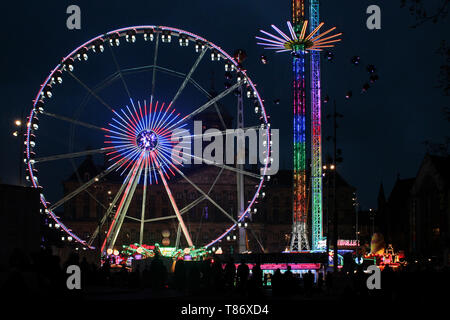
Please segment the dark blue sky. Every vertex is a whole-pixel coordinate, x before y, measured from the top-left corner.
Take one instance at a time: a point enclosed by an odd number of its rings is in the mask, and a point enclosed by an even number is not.
[[[400,1],[321,1],[321,18],[326,24],[324,28],[334,26],[344,33],[342,42],[334,49],[335,61],[331,63],[322,62],[322,93],[336,98],[339,111],[346,116],[340,121],[338,141],[344,160],[339,169],[348,182],[356,187],[363,207],[374,207],[380,182],[384,183],[386,192],[390,192],[398,172],[403,178],[414,176],[425,153],[424,140],[440,142],[450,130],[440,110],[449,102],[440,89],[435,88],[442,58],[435,53],[449,28],[448,20],[435,25],[426,24],[416,30],[408,27],[414,22],[405,9],[400,9]],[[199,34],[232,53],[236,48],[245,48],[249,57],[246,64],[249,74],[266,100],[273,127],[281,129],[281,165],[286,168],[291,166],[291,130],[285,123],[291,123],[291,59],[289,55],[266,52],[270,64],[262,65],[258,59],[263,50],[257,46],[254,38],[260,28],[268,30],[273,22],[284,30],[286,21],[290,16],[290,1],[185,1],[99,1],[76,1],[82,12],[82,30],[70,31],[66,29],[66,7],[73,3],[66,1],[27,2],[10,2],[3,7],[2,28],[1,77],[2,106],[0,110],[0,144],[2,148],[0,182],[17,184],[19,149],[17,140],[12,137],[13,120],[31,107],[31,101],[50,70],[72,49],[92,37],[115,28],[143,24],[163,25],[181,28]],[[366,29],[366,7],[371,4],[378,4],[382,11],[382,29],[374,31]],[[358,93],[368,77],[364,66],[370,63],[377,67],[380,80],[364,96]],[[355,67],[348,62],[353,55],[361,56],[363,66]],[[331,133],[331,122],[323,120],[323,137]],[[354,96],[349,102],[342,98],[348,89],[353,89]],[[324,105],[323,118],[332,110],[330,105]],[[331,149],[330,142],[324,141],[324,153]],[[216,86],[221,89],[222,80],[219,75]],[[272,99],[280,99],[280,105],[273,104]]]

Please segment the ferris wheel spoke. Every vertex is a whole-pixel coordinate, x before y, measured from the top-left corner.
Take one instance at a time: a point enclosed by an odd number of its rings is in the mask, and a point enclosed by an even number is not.
[[[200,113],[212,105],[232,92],[236,89],[241,85],[243,81],[241,80],[229,88],[225,90],[215,97],[211,99],[206,103],[198,108],[188,115],[183,118],[179,121],[169,127],[168,130],[172,129],[176,126],[190,119],[196,115]]]
[[[112,112],[114,112],[113,108],[108,105],[101,97],[88,86],[71,72],[71,71],[68,70],[67,72],[82,86],[93,96],[102,104]]]
[[[173,105],[189,81],[192,75],[198,66],[202,59],[207,49],[205,46],[193,65],[188,73],[185,78],[181,86],[180,86],[170,104],[171,105]]]
[[[219,172],[215,179],[210,187],[210,189],[208,191],[208,195],[210,194],[220,177],[223,172],[224,168],[221,168],[219,171]]]
[[[177,218],[177,215],[172,215],[168,216],[160,217],[147,219],[146,218],[145,223],[159,221],[168,220]],[[181,210],[180,209],[180,215],[181,215],[185,212],[181,212]]]
[[[191,209],[206,199],[207,198],[203,195],[202,195],[184,207],[180,210],[180,214],[183,214]],[[210,187],[207,194],[209,195],[213,189],[220,177],[224,169],[222,168],[221,168],[213,183]],[[176,216],[172,216],[170,217],[174,217]]]
[[[125,90],[130,100],[131,102],[132,100],[131,95],[128,87],[126,83],[121,69],[118,63],[116,56],[112,47],[113,46],[108,46],[109,48],[113,59],[118,73],[121,79]]]
[[[264,246],[263,246],[253,229],[248,227],[247,229],[250,230],[250,231],[260,247],[263,253],[265,252]]]
[[[207,164],[216,166],[222,168],[249,176],[257,179],[261,179],[263,177],[260,175],[244,170],[239,169],[235,167],[230,166],[220,163],[199,157],[196,156],[189,153],[187,153],[183,152],[184,155],[187,155],[194,159],[197,159],[202,161],[206,163]]]
[[[173,168],[190,184],[199,192],[210,202],[215,206],[227,217],[234,223],[237,224],[237,221],[229,214],[207,194],[191,180],[181,171],[174,165],[170,163]]]
[[[104,153],[111,149],[112,148],[100,148],[102,149],[89,150],[78,152],[62,154],[50,156],[37,158],[35,159],[35,163],[39,163],[56,160],[81,157],[87,155],[91,155],[95,154]]]
[[[180,213],[184,213],[187,212],[206,199],[203,195],[194,200],[190,203],[184,207],[180,210]]]
[[[206,133],[204,133],[196,135],[191,135],[179,136],[182,138],[189,138],[198,139],[206,137],[212,137],[216,136],[219,132],[221,135],[225,135],[227,134],[227,130],[222,130],[218,132]],[[239,128],[242,129],[244,131],[252,129],[257,129],[261,127],[257,125],[254,126]],[[176,134],[175,137],[177,137]]]
[[[228,129],[227,128],[227,127],[224,120],[221,112],[217,104],[218,103],[214,103],[214,106],[217,113],[220,121],[224,130]]]
[[[71,123],[93,129],[99,130],[103,132],[105,132],[105,129],[101,127],[84,122],[68,117],[55,114],[44,111],[42,114],[53,118]]]
[[[155,89],[156,74],[157,60],[159,48],[159,42],[160,34],[159,31],[156,35],[155,46],[154,56],[153,67],[152,81],[151,94],[151,99],[150,103],[153,103],[153,101]]]
[[[100,231],[107,219],[110,215],[126,186],[129,179],[130,179],[132,173],[131,169],[115,196],[113,200],[107,209],[105,214],[103,216],[93,233],[89,240],[88,245],[91,246],[93,242],[98,235]]]
[[[184,207],[184,208],[180,210],[180,214],[182,214],[190,210],[207,198],[203,195],[202,195],[196,199]],[[224,169],[222,167],[214,180],[214,181],[208,191],[208,195],[210,194],[222,174],[222,173]],[[180,237],[181,227],[179,223],[178,225],[177,238],[175,248],[179,248],[178,247],[180,241]]]
[[[258,179],[261,179],[262,177],[262,176],[255,173],[254,173],[234,167],[223,164],[219,164],[214,162],[205,160],[207,164],[211,164],[228,170],[233,171],[237,173],[241,173],[248,176]]]
[[[152,161],[154,161],[155,162],[157,169],[162,181],[168,195],[170,201],[177,217],[182,229],[184,235],[189,246],[190,247],[194,246],[193,245],[191,238],[184,222],[179,211],[177,206],[170,189],[165,178],[160,165],[158,161],[154,155]]]
[[[81,192],[88,188],[96,182],[107,175],[119,166],[124,160],[122,160],[117,162],[113,165],[100,173],[75,190],[68,194],[50,207],[48,211],[53,211],[60,206],[77,195]]]

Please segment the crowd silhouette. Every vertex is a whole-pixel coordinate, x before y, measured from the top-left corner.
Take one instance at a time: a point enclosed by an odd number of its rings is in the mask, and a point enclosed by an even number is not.
[[[253,264],[251,269],[245,261],[239,261],[238,267],[231,257],[225,262],[218,257],[201,261],[189,261],[177,260],[172,268],[168,267],[166,259],[157,255],[146,266],[136,265],[131,271],[126,268],[112,268],[108,261],[99,267],[82,258],[75,252],[70,255],[63,263],[60,258],[46,249],[28,258],[21,250],[15,250],[10,257],[8,269],[3,265],[0,270],[3,275],[0,289],[11,297],[33,297],[61,299],[78,297],[85,299],[96,295],[103,294],[119,289],[129,292],[139,292],[151,298],[166,295],[178,297],[220,298],[235,297],[265,299],[351,299],[355,301],[413,301],[437,301],[447,296],[439,293],[439,287],[445,289],[449,279],[448,268],[431,264],[410,263],[400,271],[394,271],[387,267],[382,272],[382,290],[369,290],[366,284],[368,276],[362,266],[354,265],[347,266],[336,273],[322,270],[315,274],[311,270],[302,274],[294,273],[288,264],[286,271],[278,269],[271,276],[264,274],[259,263]],[[81,290],[68,290],[66,284],[67,275],[65,271],[69,265],[78,265],[81,270]]]

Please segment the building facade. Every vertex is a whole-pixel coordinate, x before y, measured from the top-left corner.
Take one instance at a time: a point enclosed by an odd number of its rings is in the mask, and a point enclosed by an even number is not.
[[[292,225],[292,170],[281,170],[265,184],[264,197],[260,197],[255,207],[257,211],[252,213],[248,220],[247,237],[248,249],[253,252],[279,252],[285,250],[289,244]],[[216,238],[231,225],[231,220],[209,201],[202,199],[202,195],[180,176],[177,175],[168,180],[173,195],[191,234],[191,238],[196,246],[204,245]],[[123,178],[116,173],[112,173],[106,177],[65,203],[64,211],[58,214],[63,216],[69,227],[85,239],[89,239],[120,187]],[[145,219],[154,221],[145,222],[144,241],[145,244],[163,243],[162,231],[169,231],[169,245],[174,246],[177,238],[178,222],[164,188],[161,184],[154,183],[147,188]],[[198,168],[186,168],[183,173],[233,217],[237,217],[237,193],[235,172],[212,166],[202,166]],[[354,239],[354,212],[352,202],[352,197],[355,190],[337,174],[337,206],[340,224],[339,239]],[[140,223],[142,203],[142,184],[136,190],[115,247],[139,242]],[[87,157],[73,174],[63,183],[65,195],[74,190],[82,183],[87,181],[103,170],[103,166],[96,165],[91,157]],[[233,239],[233,235],[239,236],[237,231],[230,234],[230,240],[223,238],[221,242],[216,244],[216,248],[221,247],[223,252],[236,252],[239,241]],[[245,203],[251,200],[255,192],[258,181],[245,175]],[[99,248],[112,217],[110,216],[93,245]],[[333,201],[330,195],[324,197],[324,224],[327,225],[328,207],[328,202]],[[187,246],[181,233],[180,246]],[[330,188],[325,180],[324,188]],[[324,226],[325,233],[328,229]]]

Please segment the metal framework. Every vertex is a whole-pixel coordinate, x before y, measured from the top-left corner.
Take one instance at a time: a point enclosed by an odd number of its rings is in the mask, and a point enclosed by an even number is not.
[[[306,104],[305,93],[305,55],[308,50],[311,54],[311,144],[312,162],[311,166],[312,220],[312,250],[318,250],[322,239],[322,183],[321,160],[321,116],[320,93],[320,52],[325,48],[330,48],[342,39],[335,39],[342,34],[340,33],[323,37],[337,28],[334,27],[320,34],[319,30],[324,23],[319,23],[319,0],[310,0],[310,34],[305,34],[309,22],[305,18],[305,11],[304,0],[292,0],[292,23],[287,21],[290,37],[273,25],[271,26],[279,35],[274,35],[260,29],[260,31],[271,38],[256,37],[265,48],[279,52],[291,52],[293,56],[293,71],[294,75],[293,88],[294,123],[293,134],[294,151],[293,180],[293,227],[290,246],[290,251],[309,250],[307,220],[308,210],[306,171],[306,113],[305,108]]]
[[[321,135],[321,98],[320,75],[320,52],[316,51],[311,51],[310,60],[311,67],[310,74],[311,78],[310,82],[311,94],[311,178],[312,206],[312,250],[317,250],[321,249],[319,245],[323,237],[322,228],[322,218],[323,214],[322,207],[322,158]],[[313,32],[319,25],[319,0],[310,0],[310,31]],[[316,34],[319,35],[319,30]]]
[[[237,217],[245,210],[244,187],[244,175],[240,172],[236,174],[237,196]],[[237,129],[244,129],[244,119],[243,86],[240,86],[237,101]],[[247,251],[246,230],[242,225],[237,229],[239,230],[238,247],[238,252],[243,253]],[[237,154],[236,168],[241,171],[243,171],[244,167],[241,163],[245,161],[245,149],[236,148],[238,149]],[[239,131],[237,134],[237,140],[244,143],[241,145],[245,145],[245,138],[243,135],[243,131]]]
[[[101,246],[101,253],[113,248],[125,218],[140,222],[139,242],[142,246],[143,239],[144,223],[176,218],[187,243],[191,248],[194,244],[181,216],[205,199],[231,220],[231,225],[215,239],[209,239],[204,247],[212,246],[237,227],[250,212],[261,192],[269,162],[270,146],[270,134],[268,120],[262,100],[252,81],[234,59],[218,46],[195,34],[182,30],[169,27],[148,25],[131,27],[114,30],[91,39],[75,49],[68,55],[51,71],[38,92],[27,120],[27,126],[24,161],[28,170],[27,180],[36,188],[41,188],[37,175],[36,164],[66,159],[71,160],[81,156],[105,153],[111,162],[110,166],[99,174],[86,182],[80,181],[80,186],[53,204],[48,203],[42,191],[40,196],[42,212],[67,234],[67,238],[93,249],[93,241],[101,232],[104,225],[108,223],[108,230]],[[253,93],[252,98],[260,107],[257,113],[265,132],[267,158],[260,174],[245,171],[243,168],[233,167],[203,159],[202,163],[219,167],[220,171],[207,194],[179,169],[180,164],[170,159],[172,144],[168,139],[171,131],[181,127],[198,114],[214,106],[223,124],[223,119],[217,107],[217,101],[244,86]],[[89,188],[112,172],[119,170],[126,175],[113,200],[105,210],[105,213],[88,241],[81,239],[56,216],[54,210],[83,192],[89,192]],[[74,126],[101,131],[105,136],[105,147],[92,150],[53,155],[36,158],[33,150],[41,114],[68,123]],[[47,92],[61,82],[63,73],[69,75],[106,109],[113,117],[107,128],[43,110],[52,94]],[[232,216],[209,196],[215,184],[224,170],[234,171],[244,181],[243,175],[254,177],[259,181],[255,189],[255,194],[239,212],[237,217]],[[233,86],[212,97],[191,77],[208,50],[210,50],[212,61],[224,61],[242,76]],[[112,57],[117,70],[97,88],[92,89],[73,73],[75,60],[86,60],[91,50],[97,53],[103,52],[103,45],[108,45],[108,39]],[[188,73],[180,73],[156,65],[160,42],[167,42],[168,35],[179,36],[180,46],[187,46],[189,42],[194,43],[199,54]],[[153,65],[137,68],[121,69],[112,47],[119,45],[121,37],[133,43],[139,34],[143,35],[145,40],[155,41]],[[175,215],[155,218],[146,218],[146,196],[152,181],[161,181],[172,205]],[[128,73],[147,71],[153,71],[151,78],[151,98],[149,103],[134,102],[124,77]],[[205,93],[209,100],[189,114],[181,118],[174,111],[173,106],[188,83]],[[156,71],[167,73],[184,79],[168,106],[156,102],[155,96]],[[196,189],[202,195],[179,210],[171,191],[168,181],[170,175],[177,173]],[[122,81],[131,105],[115,110],[99,96],[98,91],[119,77]],[[141,214],[139,218],[128,216],[127,212],[138,188],[142,188]]]
[[[293,227],[291,236],[290,249],[292,251],[310,250],[307,233],[307,203],[306,186],[307,182],[306,177],[306,118],[305,77],[305,57],[306,53],[303,46],[295,45],[293,50],[294,54],[293,61],[293,123],[293,145],[294,149],[293,172]],[[292,18],[294,31],[299,37],[302,31],[301,29],[304,21],[304,0],[293,0],[293,7]]]

